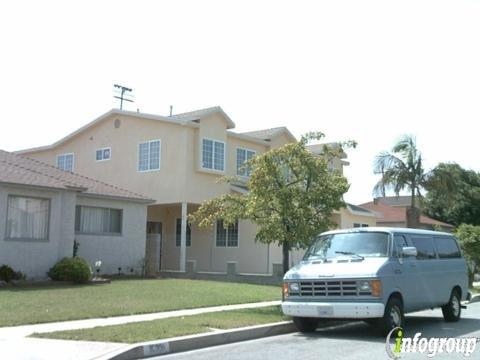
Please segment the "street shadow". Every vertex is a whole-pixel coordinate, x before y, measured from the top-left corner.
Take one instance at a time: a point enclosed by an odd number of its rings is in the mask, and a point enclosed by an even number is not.
[[[476,337],[480,331],[480,319],[468,317],[462,319],[458,322],[453,323],[445,322],[440,313],[440,316],[406,316],[404,332],[404,337],[413,337],[417,332],[421,333],[421,337],[459,337],[472,336],[471,333],[477,332]],[[320,338],[325,338],[364,341],[375,343],[385,343],[385,337],[381,334],[373,327],[361,321],[351,322],[336,322],[332,323],[324,323],[313,333],[303,334],[298,332],[295,336],[307,339],[316,340]]]

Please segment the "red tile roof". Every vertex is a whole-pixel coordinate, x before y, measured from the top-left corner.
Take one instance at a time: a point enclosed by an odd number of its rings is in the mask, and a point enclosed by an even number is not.
[[[406,207],[395,207],[381,202],[381,200],[376,203],[370,202],[359,205],[360,206],[367,209],[377,213],[378,214],[377,223],[388,222],[401,222],[406,223]],[[453,225],[436,220],[424,215],[420,215],[420,223],[430,225],[438,225],[453,228]]]
[[[60,189],[76,190],[86,194],[117,198],[121,198],[149,202],[154,200],[147,197],[91,178],[74,173],[63,171],[51,165],[30,158],[0,150],[0,183],[6,183],[27,185]]]

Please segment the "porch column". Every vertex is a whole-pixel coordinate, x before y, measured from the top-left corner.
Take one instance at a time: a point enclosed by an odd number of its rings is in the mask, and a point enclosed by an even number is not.
[[[185,200],[183,203],[182,201],[181,216],[181,233],[180,254],[180,263],[179,270],[185,272],[186,270],[186,242],[187,220],[187,203]]]

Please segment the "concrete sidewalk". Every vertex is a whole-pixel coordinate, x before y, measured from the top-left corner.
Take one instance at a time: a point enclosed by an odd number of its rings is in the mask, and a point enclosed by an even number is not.
[[[136,322],[147,321],[175,317],[187,316],[205,313],[242,309],[272,306],[276,305],[280,305],[281,301],[271,301],[267,302],[262,302],[230,305],[178,310],[163,312],[135,315],[121,316],[80,320],[48,323],[10,327],[0,327],[0,340],[5,339],[20,338],[28,336],[34,333],[41,333],[58,331],[82,329],[100,326],[104,326],[124,324]]]
[[[28,338],[26,337],[32,334],[59,331],[81,329],[103,326],[116,325],[175,317],[187,316],[205,313],[279,305],[281,301],[262,302],[210,307],[181,310],[135,315],[69,321],[10,327],[0,327],[0,359],[19,360],[88,360],[98,358],[114,351],[118,351],[124,348],[131,347],[131,344],[95,342]]]

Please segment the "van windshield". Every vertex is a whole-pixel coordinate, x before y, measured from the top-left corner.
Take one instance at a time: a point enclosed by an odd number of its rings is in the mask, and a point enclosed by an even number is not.
[[[328,259],[343,256],[351,256],[360,258],[369,257],[386,257],[388,250],[388,242],[389,234],[380,232],[353,232],[351,233],[342,233],[319,236],[310,247],[304,256],[304,260],[320,259]]]

